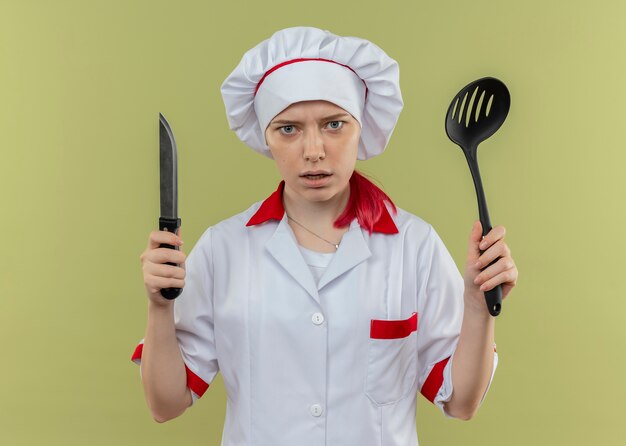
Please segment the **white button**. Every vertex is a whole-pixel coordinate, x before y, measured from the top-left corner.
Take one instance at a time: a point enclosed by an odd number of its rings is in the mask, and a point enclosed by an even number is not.
[[[322,415],[323,410],[321,406],[317,404],[315,404],[310,407],[310,411],[313,416],[318,417]]]
[[[312,321],[315,325],[319,325],[323,323],[324,322],[324,318],[323,314],[319,313],[314,313],[312,316]]]

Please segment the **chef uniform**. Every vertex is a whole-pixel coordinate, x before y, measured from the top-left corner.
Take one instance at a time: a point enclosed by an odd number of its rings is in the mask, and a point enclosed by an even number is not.
[[[440,407],[452,396],[451,366],[463,316],[463,281],[444,244],[430,225],[406,211],[386,206],[370,233],[354,219],[334,254],[315,253],[300,247],[289,225],[282,201],[283,181],[276,191],[244,212],[208,228],[188,256],[184,291],[175,302],[176,335],[187,370],[187,383],[195,400],[203,395],[219,371],[223,377],[228,397],[222,446],[322,446],[416,446],[416,397],[419,392]],[[307,100],[328,100],[350,112],[362,127],[358,158],[366,159],[383,152],[402,107],[397,64],[375,45],[362,39],[341,37],[313,28],[300,27],[282,30],[248,52],[222,87],[229,123],[241,139],[256,150],[271,157],[263,136],[268,122],[291,103]],[[142,344],[138,346],[132,359],[140,363]]]

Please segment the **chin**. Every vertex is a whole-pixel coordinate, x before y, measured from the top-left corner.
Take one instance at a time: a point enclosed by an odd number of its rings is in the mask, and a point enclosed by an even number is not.
[[[304,191],[303,195],[310,201],[317,202],[322,202],[327,201],[333,198],[338,192],[326,187],[322,187],[320,188],[308,188]]]
[[[317,188],[308,188],[303,191],[302,196],[306,199],[311,202],[320,203],[329,201],[336,198],[340,198],[340,197],[346,189],[344,188],[339,188],[335,186],[329,186]]]

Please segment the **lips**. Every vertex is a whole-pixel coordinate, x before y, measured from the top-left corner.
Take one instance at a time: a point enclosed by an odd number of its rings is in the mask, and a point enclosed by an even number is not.
[[[329,180],[332,175],[330,172],[324,171],[308,171],[300,174],[300,178],[302,178],[305,184],[310,187],[321,187],[325,185]]]
[[[304,177],[310,179],[318,179],[326,177],[331,175],[331,173],[326,171],[322,171],[318,170],[319,171],[308,171],[301,174],[300,173],[300,177]]]

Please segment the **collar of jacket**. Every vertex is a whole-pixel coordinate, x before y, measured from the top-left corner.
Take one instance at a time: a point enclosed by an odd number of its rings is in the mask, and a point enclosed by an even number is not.
[[[247,223],[246,226],[252,226],[260,224],[270,220],[275,220],[280,221],[283,217],[285,212],[282,201],[282,195],[284,188],[284,179],[275,191],[266,199],[263,202],[257,211]],[[399,232],[393,220],[386,207],[383,207],[383,211],[373,227],[373,232],[391,234],[395,234]]]

